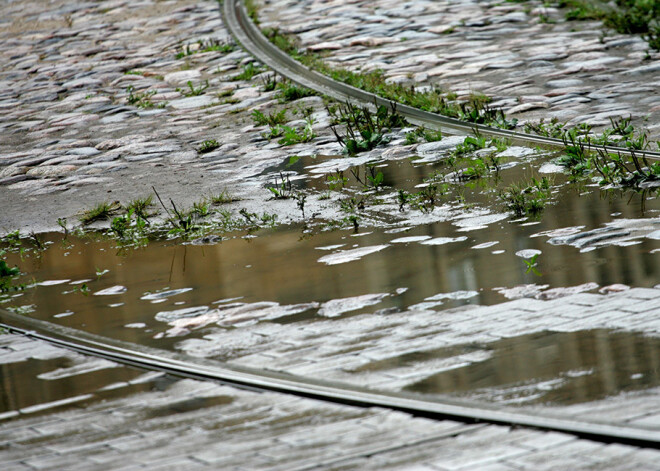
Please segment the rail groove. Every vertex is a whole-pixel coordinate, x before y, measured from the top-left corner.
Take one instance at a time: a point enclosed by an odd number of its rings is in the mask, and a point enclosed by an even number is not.
[[[379,96],[334,80],[310,69],[295,60],[269,42],[249,17],[242,0],[224,0],[224,20],[227,27],[238,42],[253,56],[279,74],[300,85],[310,88],[340,101],[347,101],[367,106],[378,105],[389,106],[392,102]],[[396,111],[414,124],[430,128],[451,131],[462,134],[468,134],[477,131],[483,135],[506,138],[517,144],[554,148],[565,148],[564,140],[496,128],[480,124],[471,123],[414,108],[400,103],[396,103]],[[629,149],[613,146],[605,146],[585,143],[585,147],[595,150],[599,149],[628,156],[632,153]],[[647,158],[660,159],[660,151],[646,151],[633,151],[638,154],[644,154]]]
[[[172,352],[154,349],[106,338],[5,311],[0,309],[0,328],[84,354],[103,358],[123,364],[148,370],[165,372],[174,376],[216,382],[253,390],[272,391],[325,401],[363,407],[381,407],[439,420],[454,420],[469,424],[484,423],[527,427],[542,430],[559,432],[606,443],[619,443],[649,448],[660,448],[660,430],[643,427],[632,427],[603,422],[583,421],[545,414],[532,414],[513,409],[469,402],[428,400],[418,395],[402,393],[377,391],[343,383],[329,382],[270,371],[235,366],[226,363],[189,357]]]

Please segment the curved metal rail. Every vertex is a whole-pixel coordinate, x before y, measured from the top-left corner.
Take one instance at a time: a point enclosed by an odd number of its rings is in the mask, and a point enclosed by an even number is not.
[[[381,407],[406,412],[413,415],[442,420],[454,420],[466,423],[487,423],[511,426],[523,426],[542,430],[562,432],[580,437],[607,443],[619,443],[652,448],[660,448],[660,430],[641,427],[628,427],[602,422],[587,422],[549,415],[534,415],[516,410],[482,404],[454,401],[433,401],[411,394],[376,391],[342,383],[332,383],[298,376],[231,365],[225,363],[195,358],[118,341],[0,310],[0,328],[43,341],[84,354],[103,358],[127,365],[149,370],[165,372],[174,376],[217,382],[249,389],[281,392],[324,401],[364,407]]]
[[[392,102],[379,96],[337,81],[307,68],[270,43],[251,20],[241,0],[224,0],[224,20],[227,27],[239,43],[251,54],[279,74],[298,84],[315,90],[340,101],[348,101],[370,106],[375,104],[389,106]],[[465,134],[477,131],[483,135],[506,138],[517,144],[556,148],[563,148],[566,144],[560,139],[540,136],[496,128],[480,124],[471,123],[425,111],[396,102],[396,111],[414,124],[434,129],[441,129]],[[629,149],[613,146],[605,146],[590,144],[588,148],[627,155],[632,154]],[[647,158],[660,158],[660,152],[652,151],[636,151],[637,155],[643,153]]]

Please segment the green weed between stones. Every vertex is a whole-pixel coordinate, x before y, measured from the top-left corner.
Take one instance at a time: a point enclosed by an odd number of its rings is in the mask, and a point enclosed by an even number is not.
[[[220,147],[220,143],[216,142],[218,141],[214,139],[209,139],[204,141],[196,149],[199,154],[201,154],[208,153],[213,151]]]
[[[256,67],[253,63],[249,63],[242,68],[242,72],[230,78],[231,81],[249,81],[253,79],[257,75],[263,72],[265,69],[261,67],[257,66]]]
[[[204,91],[210,86],[207,79],[204,84],[201,84],[197,87],[193,85],[192,81],[187,81],[188,89],[176,87],[176,91],[180,93],[186,97],[198,96],[204,93]]]
[[[396,108],[393,103],[391,109],[383,105],[378,106],[375,113],[371,112],[367,107],[357,107],[348,103],[343,105],[330,105],[326,108],[332,119],[331,128],[338,142],[343,148],[345,154],[352,156],[371,150],[380,144],[388,141],[385,134],[393,128],[405,127],[407,123],[403,117],[396,112]],[[344,132],[340,132],[339,125],[341,125]]]
[[[516,217],[532,216],[536,216],[542,212],[545,207],[547,201],[551,195],[551,183],[545,176],[540,180],[532,178],[530,183],[514,184],[499,192],[499,197],[505,205],[506,209],[512,211]]]
[[[616,0],[612,2],[606,2],[599,0],[559,0],[556,5],[567,10],[564,16],[570,21],[602,20],[605,26],[613,29],[622,34],[639,34],[646,40],[651,48],[660,51],[660,3],[656,0]]]
[[[215,38],[207,38],[209,39],[198,40],[197,42],[181,46],[180,51],[175,54],[175,59],[180,59],[199,53],[212,52],[227,53],[231,52],[235,49],[235,45],[231,43],[221,41]]]
[[[262,112],[258,110],[254,110],[251,115],[254,121],[257,126],[263,126],[265,125],[274,126],[283,124],[287,122],[286,115],[286,108],[277,112],[270,112],[267,116]]]

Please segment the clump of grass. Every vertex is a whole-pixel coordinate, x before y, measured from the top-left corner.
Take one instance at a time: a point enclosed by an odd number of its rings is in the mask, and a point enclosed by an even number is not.
[[[128,95],[127,99],[128,105],[134,105],[139,108],[151,108],[156,105],[151,101],[151,97],[157,93],[155,90],[148,91],[140,93],[141,92],[135,92],[134,86],[129,85],[126,90]]]
[[[133,243],[146,244],[147,240],[147,236],[146,229],[149,224],[148,220],[137,213],[135,207],[128,209],[126,214],[114,217],[110,226],[110,232],[119,239],[122,244]]]
[[[109,219],[112,215],[117,213],[121,207],[120,202],[116,201],[114,202],[103,202],[99,203],[92,208],[83,212],[79,217],[79,221],[84,225],[87,225],[99,220],[104,220]]]
[[[242,72],[238,74],[230,79],[232,81],[249,81],[257,75],[261,73],[264,69],[260,67],[255,67],[254,63],[249,63],[244,66]]]
[[[405,141],[407,145],[418,143],[421,138],[426,142],[434,142],[442,140],[442,132],[439,130],[431,130],[427,129],[423,126],[419,126],[414,131],[406,132],[406,141]]]
[[[207,197],[208,201],[213,205],[217,206],[241,200],[233,196],[226,190],[222,190],[220,193],[212,194]]]
[[[500,192],[499,197],[504,202],[506,209],[512,211],[516,217],[535,216],[542,212],[545,207],[545,205],[551,194],[550,187],[550,182],[545,176],[540,180],[533,178],[529,184],[513,184]]]
[[[660,179],[660,162],[649,162],[643,153],[640,155],[633,151],[630,156],[624,156],[620,154],[609,154],[602,150],[598,150],[598,154],[591,159],[593,166],[601,177],[600,185],[611,185],[638,188],[645,183],[659,181]]]
[[[265,125],[274,126],[286,123],[287,122],[286,115],[286,109],[283,109],[278,112],[270,112],[267,116],[262,112],[258,110],[254,110],[251,115],[256,125],[261,126]]]
[[[303,128],[295,128],[288,126],[281,126],[281,137],[278,141],[279,144],[283,146],[296,145],[294,144],[309,142],[314,139],[316,135],[312,128],[313,120],[307,120],[307,122]]]
[[[466,154],[474,152],[478,150],[486,148],[488,145],[488,140],[484,137],[480,135],[473,136],[468,136],[464,139],[463,143],[459,144],[452,152],[452,156],[462,156]]]
[[[196,149],[199,154],[202,154],[211,152],[216,149],[220,147],[220,143],[219,143],[214,139],[210,139],[203,141],[197,149]]]
[[[348,103],[340,106],[328,106],[327,110],[334,120],[331,128],[338,142],[343,148],[343,152],[351,156],[357,155],[358,153],[371,150],[385,141],[385,133],[395,127],[402,127],[407,124],[404,118],[397,113],[393,103],[391,110],[383,105],[379,106],[374,114],[366,107],[357,107]],[[345,133],[340,134],[337,127],[338,123],[344,125]]]
[[[294,196],[293,188],[288,175],[284,175],[280,172],[280,180],[279,184],[276,176],[275,181],[273,186],[267,187],[271,193],[274,199],[288,199]]]
[[[622,34],[640,34],[648,42],[650,47],[656,50],[660,50],[660,3],[656,0],[617,0],[613,3],[587,1],[583,0],[560,0],[558,5],[568,9],[565,15],[567,20],[602,20],[605,26],[613,29]]]
[[[397,195],[400,212],[404,210],[406,205],[426,213],[432,212],[441,197],[445,195],[449,189],[449,184],[430,183],[418,192],[411,193],[399,188]]]
[[[234,50],[235,46],[230,43],[221,41],[215,38],[210,38],[203,40],[198,40],[195,48],[190,44],[183,45],[180,51],[176,53],[175,58],[180,59],[197,53],[212,52],[228,53]]]
[[[148,195],[147,197],[143,197],[134,199],[129,202],[125,207],[128,212],[133,212],[137,216],[142,218],[146,220],[154,214],[149,212],[149,208],[153,206],[153,195]]]
[[[204,93],[204,91],[210,86],[207,79],[204,84],[200,84],[199,86],[195,87],[191,81],[187,81],[188,89],[176,87],[176,91],[180,93],[186,97],[198,96]]]
[[[289,82],[279,82],[277,85],[278,93],[280,101],[283,103],[291,102],[305,97],[318,95],[317,93],[309,88],[298,86]]]
[[[543,118],[537,123],[533,123],[529,122],[524,125],[524,132],[529,133],[536,134],[540,136],[556,138],[560,138],[564,135],[566,124],[561,122],[555,117],[550,122],[546,122]]]

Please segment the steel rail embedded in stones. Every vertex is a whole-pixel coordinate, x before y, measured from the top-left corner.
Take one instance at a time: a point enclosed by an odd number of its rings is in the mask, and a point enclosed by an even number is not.
[[[236,40],[251,54],[279,74],[294,82],[317,91],[340,101],[347,101],[369,106],[392,105],[392,101],[332,79],[308,68],[295,60],[269,42],[250,18],[244,5],[240,0],[224,0],[224,20],[227,27]],[[464,134],[475,132],[485,135],[509,139],[517,144],[557,148],[563,148],[566,144],[562,139],[546,137],[497,128],[480,124],[470,123],[453,118],[443,116],[399,103],[395,103],[397,112],[414,124],[436,129],[452,131]],[[660,159],[660,151],[636,151],[614,146],[604,146],[584,142],[586,148],[627,155],[634,153],[642,153],[648,158]]]
[[[148,370],[165,372],[174,376],[217,382],[249,389],[273,391],[330,402],[366,407],[382,407],[424,417],[443,420],[449,419],[469,423],[487,423],[512,426],[520,426],[549,431],[568,433],[579,437],[607,443],[619,443],[650,448],[660,448],[660,430],[641,427],[628,427],[605,423],[580,421],[556,416],[527,414],[509,409],[465,402],[433,401],[425,400],[411,394],[383,392],[339,383],[331,383],[297,376],[250,368],[231,366],[224,363],[197,359],[114,340],[15,314],[0,309],[0,327],[13,333],[17,333],[81,353]]]

